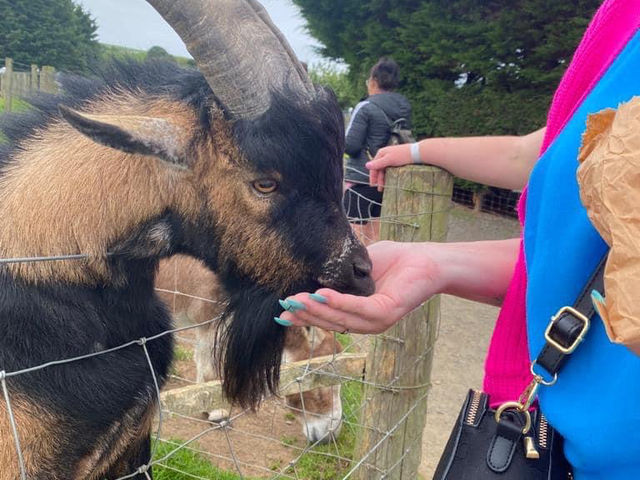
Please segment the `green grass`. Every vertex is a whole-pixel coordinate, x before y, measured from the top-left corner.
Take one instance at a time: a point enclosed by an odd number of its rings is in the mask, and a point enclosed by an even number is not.
[[[346,334],[336,333],[335,335],[337,340],[342,346],[345,350],[352,345],[353,341],[352,337],[348,334]]]
[[[280,439],[281,443],[288,446],[296,445],[298,443],[298,439],[294,436],[283,435]]]
[[[248,478],[232,473],[221,470],[210,463],[205,455],[183,448],[172,455],[160,465],[153,465],[153,476],[154,480],[192,480],[199,477],[214,480],[240,480]],[[172,443],[161,441],[155,455],[155,459],[160,459],[178,447]],[[179,440],[171,441],[178,444],[184,443]],[[191,444],[191,447],[198,449],[197,445]]]
[[[176,345],[174,351],[174,361],[191,361],[193,358],[193,352],[184,347],[180,345]]]
[[[193,352],[180,345],[176,345],[174,349],[174,356],[173,361],[170,367],[169,374],[172,375],[178,375],[178,371],[177,364],[178,361],[189,361],[193,360]]]
[[[12,100],[12,113],[18,112],[26,110],[30,108],[29,104],[19,98],[14,97]],[[0,117],[5,111],[5,99],[2,97],[0,97]],[[4,143],[6,140],[5,136],[0,132],[0,143]]]
[[[26,110],[31,106],[27,103],[19,98],[15,97],[12,100],[12,112],[18,112]],[[0,114],[5,113],[5,99],[2,97],[0,97]]]

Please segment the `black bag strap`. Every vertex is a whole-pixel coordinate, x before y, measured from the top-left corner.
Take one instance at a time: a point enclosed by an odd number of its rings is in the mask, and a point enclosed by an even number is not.
[[[517,401],[504,402],[494,413],[497,424],[496,433],[491,442],[486,458],[487,466],[494,472],[501,473],[508,469],[517,444],[522,436],[526,438],[532,426],[532,417],[529,410],[536,397],[540,385],[551,386],[556,382],[558,373],[567,357],[576,349],[588,331],[590,320],[595,312],[590,294],[593,289],[603,292],[604,284],[604,272],[607,256],[605,255],[587,282],[573,305],[562,307],[552,318],[544,333],[545,343],[540,353],[531,365],[532,380]],[[554,377],[546,381],[545,376],[535,371],[536,365],[540,365]],[[526,454],[528,458],[538,458],[534,444],[525,442],[525,450],[528,444],[534,446]]]
[[[500,421],[501,414],[506,411],[515,409],[526,414],[535,399],[540,385],[551,386],[556,382],[558,373],[567,357],[577,348],[589,329],[590,320],[595,311],[590,296],[592,290],[604,291],[604,272],[607,256],[606,254],[600,261],[579,295],[573,305],[560,308],[557,313],[553,316],[544,333],[545,343],[538,356],[531,364],[531,372],[533,379],[522,393],[517,401],[512,401],[502,404],[496,411],[496,421]],[[542,366],[554,378],[546,379],[544,374],[536,372],[536,365]],[[529,429],[525,428],[523,434]]]
[[[401,117],[393,121],[382,107],[382,106],[377,103],[373,99],[369,98],[368,101],[382,112],[389,127],[390,131],[394,128],[396,124],[401,123],[405,123],[408,121],[403,117]]]
[[[545,332],[545,344],[532,366],[532,374],[534,365],[538,364],[553,376],[557,375],[568,355],[576,349],[588,331],[590,320],[595,312],[590,294],[593,289],[604,294],[604,272],[607,256],[606,254],[601,260],[572,307],[563,307],[553,316]]]

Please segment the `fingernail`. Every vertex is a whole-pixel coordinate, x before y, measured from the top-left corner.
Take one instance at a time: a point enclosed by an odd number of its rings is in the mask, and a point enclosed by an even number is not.
[[[275,317],[273,318],[275,322],[283,326],[288,327],[292,325],[292,322],[289,321],[285,319],[283,319],[279,317]]]
[[[280,305],[284,310],[288,310],[290,309],[290,305],[288,301],[286,300],[279,299],[278,301]]]
[[[367,162],[366,164],[365,162],[365,167],[369,168],[370,167],[372,162]]]
[[[302,303],[296,300],[287,298],[286,302],[290,305],[289,311],[294,312],[300,310],[306,310],[306,306]]]
[[[595,289],[591,291],[591,298],[593,306],[599,315],[603,318],[605,314],[604,311],[606,308],[606,301],[602,295]]]
[[[309,296],[311,299],[320,303],[326,304],[327,303],[327,299],[323,296],[319,294],[313,293],[314,294],[309,294]]]

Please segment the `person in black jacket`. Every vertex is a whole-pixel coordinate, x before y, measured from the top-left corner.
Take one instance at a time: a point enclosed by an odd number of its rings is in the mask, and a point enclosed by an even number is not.
[[[399,84],[399,69],[397,63],[390,58],[383,57],[372,67],[367,83],[368,97],[357,105],[353,111],[346,133],[346,152],[348,156],[345,166],[345,184],[347,188],[344,197],[344,204],[347,214],[354,224],[354,229],[367,244],[378,239],[379,223],[371,220],[380,217],[382,194],[374,187],[369,186],[369,173],[365,165],[369,160],[375,156],[379,148],[386,146],[390,136],[392,123],[401,118],[405,119],[406,128],[410,128],[411,106],[406,97],[394,91]]]

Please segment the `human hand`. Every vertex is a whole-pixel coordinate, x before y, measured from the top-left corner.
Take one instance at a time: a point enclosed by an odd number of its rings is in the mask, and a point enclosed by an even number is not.
[[[435,294],[440,293],[442,286],[441,276],[437,264],[428,252],[432,248],[438,248],[433,244],[386,242],[373,243],[368,249],[373,265],[372,276],[376,285],[376,292],[368,297],[363,297],[340,293],[334,290],[323,288],[313,294],[303,292],[287,298],[286,303],[290,308],[281,315],[278,323],[285,324],[289,323],[299,326],[315,325],[324,329],[341,332],[348,331],[354,333],[379,333],[386,330],[415,308]]]
[[[366,167],[370,170],[370,186],[377,186],[378,191],[383,191],[385,178],[385,171],[387,167],[396,167],[406,165],[412,163],[411,157],[410,144],[396,145],[390,146],[379,149],[374,159],[366,163]]]

